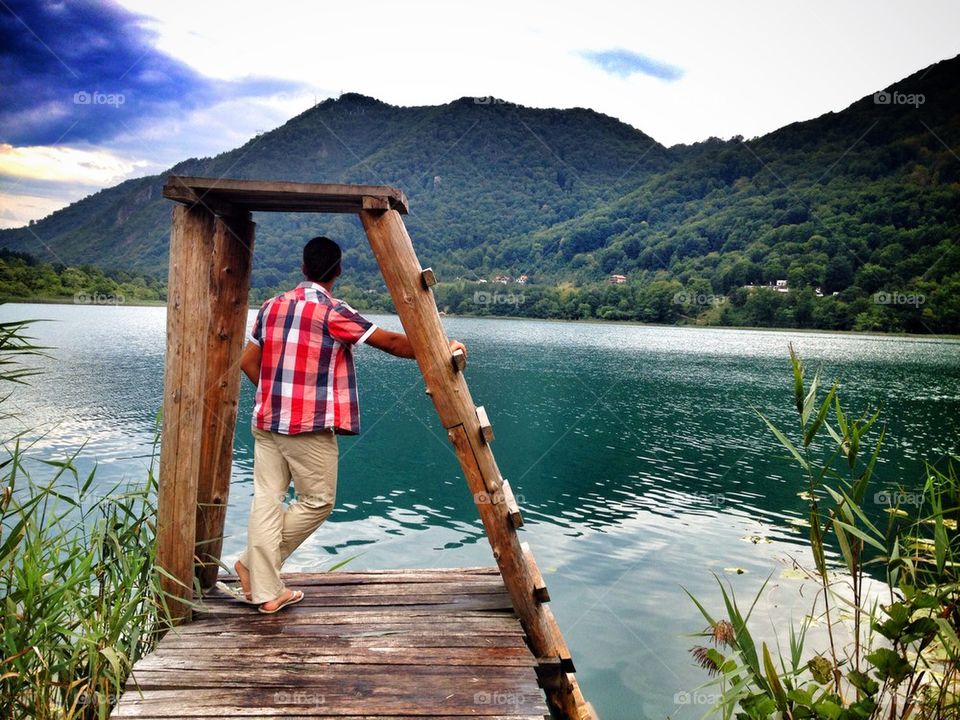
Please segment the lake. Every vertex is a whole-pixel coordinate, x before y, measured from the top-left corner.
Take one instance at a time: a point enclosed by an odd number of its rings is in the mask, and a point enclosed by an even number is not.
[[[485,406],[497,433],[493,448],[504,476],[510,480],[524,515],[523,539],[530,542],[550,589],[552,608],[572,650],[584,692],[603,718],[699,718],[708,708],[695,690],[706,678],[687,652],[704,623],[681,587],[720,609],[713,572],[729,580],[744,599],[772,573],[761,624],[782,623],[791,611],[798,620],[805,605],[793,602],[797,584],[787,558],[805,559],[801,478],[755,413],[758,409],[789,428],[795,426],[787,344],[791,341],[812,369],[822,364],[825,379],[841,378],[843,400],[851,412],[881,404],[888,434],[876,488],[916,487],[922,481],[924,460],[937,461],[956,449],[960,417],[960,341],[942,339],[458,318],[443,319],[449,335],[467,343],[471,352],[466,374],[475,401]],[[288,561],[287,569],[321,569],[350,556],[349,569],[489,565],[494,563],[470,494],[414,364],[364,346],[356,351],[363,434],[342,440],[338,506],[326,524]],[[156,416],[162,400],[165,308],[9,304],[0,306],[0,320],[48,318],[32,329],[38,342],[52,347],[51,358],[38,361],[46,373],[14,392],[5,409],[18,409],[21,423],[2,421],[3,438],[28,428],[33,458],[63,457],[84,445],[78,463],[85,470],[97,463],[99,484],[142,481],[151,458]],[[244,380],[224,551],[231,560],[243,546],[252,484],[251,387]],[[395,316],[370,316],[387,329],[401,330]]]

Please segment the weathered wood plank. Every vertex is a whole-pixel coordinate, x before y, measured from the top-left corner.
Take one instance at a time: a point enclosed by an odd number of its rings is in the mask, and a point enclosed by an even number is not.
[[[167,596],[173,623],[189,621],[194,571],[193,555],[196,535],[197,493],[201,454],[208,321],[210,308],[207,298],[209,269],[208,260],[213,246],[214,216],[204,208],[178,206],[173,208],[168,283],[167,338],[160,462],[159,468],[156,561],[165,571],[160,585]]]
[[[440,713],[457,716],[512,715],[530,715],[533,710],[546,711],[539,688],[533,683],[502,685],[498,687],[485,683],[467,687],[411,687],[402,683],[384,688],[383,692],[359,679],[326,691],[294,686],[174,690],[145,690],[135,698],[117,707],[113,717],[173,717],[186,706],[191,714],[203,717],[255,717],[267,713],[273,714],[291,711],[308,716],[329,716],[365,714],[375,717],[387,715],[434,716]]]
[[[398,189],[386,186],[356,185],[195,177],[169,175],[163,190],[164,197],[186,204],[208,203],[214,211],[221,211],[216,203],[229,203],[231,208],[240,208],[252,211],[286,211],[340,213],[356,213],[366,210],[378,211],[392,209],[404,214],[408,212],[409,206],[406,196]]]
[[[198,560],[197,574],[202,588],[212,587],[217,580],[231,476],[234,433],[237,418],[240,379],[239,360],[243,345],[246,322],[254,239],[254,224],[246,211],[237,217],[219,217],[215,219],[211,256],[206,260],[209,264],[208,287],[206,302],[209,306],[209,323],[206,333],[206,370],[196,514],[195,555]]]

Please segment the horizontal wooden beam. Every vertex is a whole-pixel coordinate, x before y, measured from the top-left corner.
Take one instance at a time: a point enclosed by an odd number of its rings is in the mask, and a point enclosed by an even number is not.
[[[393,209],[405,215],[409,209],[407,198],[401,190],[387,186],[382,186],[249,180],[170,175],[163,189],[164,197],[189,205],[202,204],[217,214],[224,214],[220,209],[237,209],[251,211],[337,213],[359,213],[363,211],[384,211]]]

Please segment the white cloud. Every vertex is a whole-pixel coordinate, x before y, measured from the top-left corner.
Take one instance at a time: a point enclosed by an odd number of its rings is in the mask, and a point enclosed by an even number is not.
[[[98,148],[84,149],[62,146],[15,147],[9,144],[0,144],[0,174],[26,180],[46,180],[92,186],[103,186],[125,178],[137,169],[148,165],[146,161],[122,157],[108,150]]]

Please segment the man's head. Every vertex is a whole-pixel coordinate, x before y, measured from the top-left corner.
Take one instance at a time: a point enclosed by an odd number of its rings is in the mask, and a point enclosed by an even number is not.
[[[303,264],[302,269],[305,276],[308,280],[318,283],[324,283],[331,282],[341,274],[341,250],[338,244],[329,238],[322,236],[318,236],[308,241],[303,250]]]

